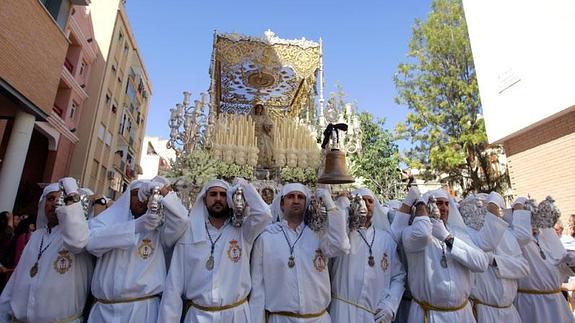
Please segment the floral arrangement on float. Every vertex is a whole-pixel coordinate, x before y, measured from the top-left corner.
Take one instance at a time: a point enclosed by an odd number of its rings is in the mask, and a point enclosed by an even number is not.
[[[303,168],[286,166],[280,169],[280,178],[282,182],[286,183],[290,183],[294,182],[301,183],[307,185],[311,185],[315,186],[317,182],[317,169],[313,168]]]

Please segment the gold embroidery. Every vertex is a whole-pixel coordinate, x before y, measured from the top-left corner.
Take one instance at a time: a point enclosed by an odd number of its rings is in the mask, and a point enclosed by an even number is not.
[[[314,266],[317,271],[322,272],[326,267],[327,263],[326,258],[321,249],[318,248],[315,252],[315,256],[313,260]]]
[[[150,239],[143,239],[142,242],[138,248],[138,253],[141,258],[145,260],[146,259],[150,258],[154,252],[155,249],[152,244]]]
[[[238,241],[236,240],[232,240],[228,242],[230,244],[228,249],[227,252],[228,257],[235,263],[237,263],[241,258],[242,250],[240,246],[238,245]]]
[[[56,259],[53,264],[54,269],[60,274],[64,274],[71,269],[72,264],[73,260],[68,250],[62,250],[58,252],[58,255]]]
[[[381,263],[381,267],[383,271],[386,271],[388,269],[389,263],[388,257],[387,253],[384,253]]]

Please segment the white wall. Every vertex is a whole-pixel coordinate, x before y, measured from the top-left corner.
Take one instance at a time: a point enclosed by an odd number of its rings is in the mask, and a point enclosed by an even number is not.
[[[175,151],[171,149],[167,149],[166,145],[169,140],[162,139],[158,137],[149,137],[145,136],[142,145],[140,165],[142,168],[142,174],[137,177],[140,179],[150,179],[158,175],[158,169],[161,157],[167,160],[175,160]],[[151,144],[155,151],[156,151],[157,155],[147,155],[148,148],[148,144]]]
[[[91,2],[89,6],[93,24],[94,35],[104,58],[106,61],[110,48],[111,39],[114,28],[119,6],[119,0],[96,0]]]
[[[526,1],[514,0],[463,0],[475,65],[478,76],[479,87],[489,142],[499,142],[545,119],[564,112],[568,108],[575,105],[575,89],[573,79],[575,75],[575,1],[569,0]]]

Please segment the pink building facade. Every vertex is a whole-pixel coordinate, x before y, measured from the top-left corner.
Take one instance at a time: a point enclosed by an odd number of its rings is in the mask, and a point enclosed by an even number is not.
[[[70,11],[70,15],[64,31],[68,38],[69,44],[64,63],[61,72],[60,80],[51,115],[48,118],[45,131],[51,133],[48,153],[45,161],[43,178],[43,182],[53,182],[68,174],[74,146],[78,144],[79,139],[76,133],[79,121],[88,95],[86,91],[89,79],[90,70],[97,56],[97,46],[93,35],[92,22],[88,6],[73,6]]]

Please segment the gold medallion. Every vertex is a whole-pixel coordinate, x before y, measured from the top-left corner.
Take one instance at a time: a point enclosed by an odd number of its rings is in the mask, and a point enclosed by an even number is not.
[[[315,252],[316,253],[313,260],[314,266],[317,271],[321,272],[326,268],[327,264],[326,258],[323,253],[321,249],[318,248]]]
[[[62,250],[58,252],[58,256],[55,261],[54,260],[53,266],[56,271],[61,274],[64,274],[71,269],[72,264],[73,260],[68,250]]]
[[[240,246],[238,245],[238,241],[236,240],[233,240],[229,241],[229,245],[230,244],[228,249],[227,252],[229,259],[236,263],[241,259],[242,250]]]
[[[388,257],[387,253],[384,253],[381,263],[381,267],[383,271],[386,271],[388,269],[389,263]]]
[[[152,244],[150,239],[143,239],[142,242],[138,248],[138,253],[141,258],[145,260],[146,259],[150,258],[154,252],[155,249]]]
[[[31,267],[30,272],[30,277],[35,277],[38,272],[38,262],[37,262]]]

